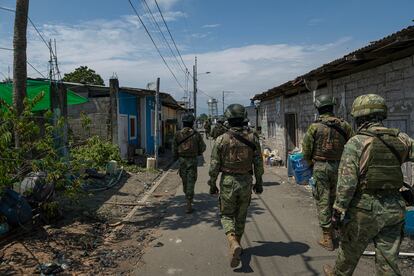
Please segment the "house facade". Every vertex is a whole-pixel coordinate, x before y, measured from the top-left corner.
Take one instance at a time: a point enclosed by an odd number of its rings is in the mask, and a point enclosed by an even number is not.
[[[388,117],[385,122],[386,126],[397,128],[413,137],[414,131],[414,27],[409,27],[338,59],[293,80],[254,96],[253,100],[259,105],[259,124],[266,139],[263,143],[270,148],[278,151],[280,155],[285,161],[290,151],[296,148],[301,148],[303,137],[309,125],[315,120],[317,113],[313,103],[315,97],[325,94],[332,95],[336,100],[335,113],[345,119],[354,124],[350,113],[352,104],[355,98],[363,94],[374,93],[381,95],[386,99],[389,108]],[[406,164],[404,170],[408,181],[412,182],[412,164]]]
[[[151,90],[136,88],[124,87],[120,87],[117,79],[110,79],[110,87],[67,83],[68,86],[79,94],[89,99],[88,103],[82,104],[68,110],[69,125],[71,132],[77,140],[83,140],[91,136],[96,135],[105,140],[111,141],[119,145],[121,157],[125,159],[130,159],[135,155],[154,154],[155,137],[155,123],[156,115],[155,92]],[[167,93],[160,93],[160,106],[159,110],[160,136],[158,140],[158,146],[163,146],[168,147],[167,142],[177,129],[181,116],[185,109],[179,106],[172,96]],[[86,116],[90,122],[90,127],[86,132],[82,121]]]

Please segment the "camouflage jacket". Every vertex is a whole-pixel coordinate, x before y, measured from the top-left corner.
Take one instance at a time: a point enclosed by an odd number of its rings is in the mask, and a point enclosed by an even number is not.
[[[361,197],[361,189],[359,181],[361,169],[365,161],[360,159],[370,141],[371,137],[364,135],[357,134],[348,141],[344,148],[338,171],[338,180],[337,185],[336,200],[333,207],[343,213],[344,213],[351,207],[353,199],[357,197]],[[414,161],[414,140],[404,133],[399,133],[398,137],[401,142],[406,145],[407,153],[404,162],[410,161]],[[374,127],[382,126],[382,124],[377,123],[371,124],[365,129],[369,130]]]
[[[178,144],[181,139],[184,139],[180,136],[185,136],[189,135],[185,133],[190,133],[191,130],[195,132],[194,136],[190,138],[190,140],[194,140],[196,147],[194,150],[195,153],[194,156],[201,155],[206,149],[206,145],[203,140],[202,136],[198,132],[187,127],[184,127],[183,129],[176,133],[175,134],[173,144],[173,157],[174,159],[178,159],[179,155],[179,144]]]
[[[211,136],[214,140],[215,139],[226,132],[227,130],[228,129],[221,124],[216,124],[211,131]]]
[[[312,163],[313,156],[315,144],[315,135],[318,128],[318,123],[312,123],[307,130],[307,131],[303,139],[302,148],[305,160],[306,160],[310,163]],[[341,124],[342,130],[343,128],[348,135],[348,137],[352,137],[353,135],[353,131],[351,125],[345,121]],[[324,114],[319,116],[319,120],[330,117],[335,116],[332,114]]]
[[[223,141],[224,141],[224,135],[221,135],[215,140],[211,156],[210,170],[209,171],[210,179],[209,183],[216,183],[217,178],[221,170],[223,159],[222,153],[227,151],[223,148],[226,146]],[[254,175],[256,180],[256,184],[260,185],[263,183],[262,178],[264,171],[260,145],[259,140],[256,135],[253,135],[254,139],[253,142],[256,146],[256,150],[253,154],[252,164],[253,170]],[[242,128],[237,128],[235,127],[230,129],[238,133],[243,134],[243,132],[247,132],[252,131]]]

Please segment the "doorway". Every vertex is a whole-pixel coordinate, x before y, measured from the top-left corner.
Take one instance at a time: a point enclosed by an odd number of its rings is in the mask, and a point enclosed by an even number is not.
[[[297,148],[297,117],[295,113],[286,113],[285,116],[285,138],[286,160],[287,160],[289,152],[291,152],[296,146]]]

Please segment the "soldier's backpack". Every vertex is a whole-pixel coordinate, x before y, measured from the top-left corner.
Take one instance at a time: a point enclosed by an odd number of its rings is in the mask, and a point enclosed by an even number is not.
[[[346,132],[341,126],[341,120],[334,117],[330,117],[330,118],[318,120],[316,123],[318,127],[315,137],[315,146],[313,154],[313,159],[322,161],[329,160],[340,160],[343,150],[345,144],[349,138]]]
[[[188,130],[184,129],[178,135],[179,140],[178,140],[177,144],[178,148],[178,154],[183,157],[190,157],[197,156],[198,152],[197,145],[196,136],[197,132],[196,131],[192,129]]]

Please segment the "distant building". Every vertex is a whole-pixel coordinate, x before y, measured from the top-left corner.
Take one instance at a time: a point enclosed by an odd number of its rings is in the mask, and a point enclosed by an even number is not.
[[[132,157],[138,152],[150,154],[154,154],[154,137],[156,112],[155,109],[155,92],[151,90],[127,87],[119,87],[119,82],[115,79],[111,79],[111,87],[70,83],[65,83],[68,88],[89,99],[88,103],[78,105],[68,109],[69,125],[71,131],[77,140],[81,140],[92,135],[96,135],[119,145],[121,156],[126,159]],[[181,118],[182,114],[187,110],[179,105],[171,95],[167,93],[160,92],[160,111],[159,109],[160,131],[159,146],[167,148],[171,148],[171,138],[180,126]],[[82,112],[91,120],[90,133],[86,133],[82,126]]]
[[[370,44],[343,57],[322,66],[292,80],[254,96],[252,100],[260,102],[259,113],[259,123],[266,138],[266,145],[282,153],[285,160],[289,152],[296,147],[300,148],[303,137],[308,127],[314,120],[317,114],[313,104],[314,96],[326,94],[333,95],[337,99],[336,114],[351,122],[350,112],[353,101],[357,96],[368,93],[375,93],[384,97],[389,107],[389,114],[385,124],[390,127],[396,127],[414,137],[414,27],[409,27]],[[412,169],[410,163],[404,168],[407,179],[412,183]],[[308,90],[310,82],[318,83],[315,95]]]

